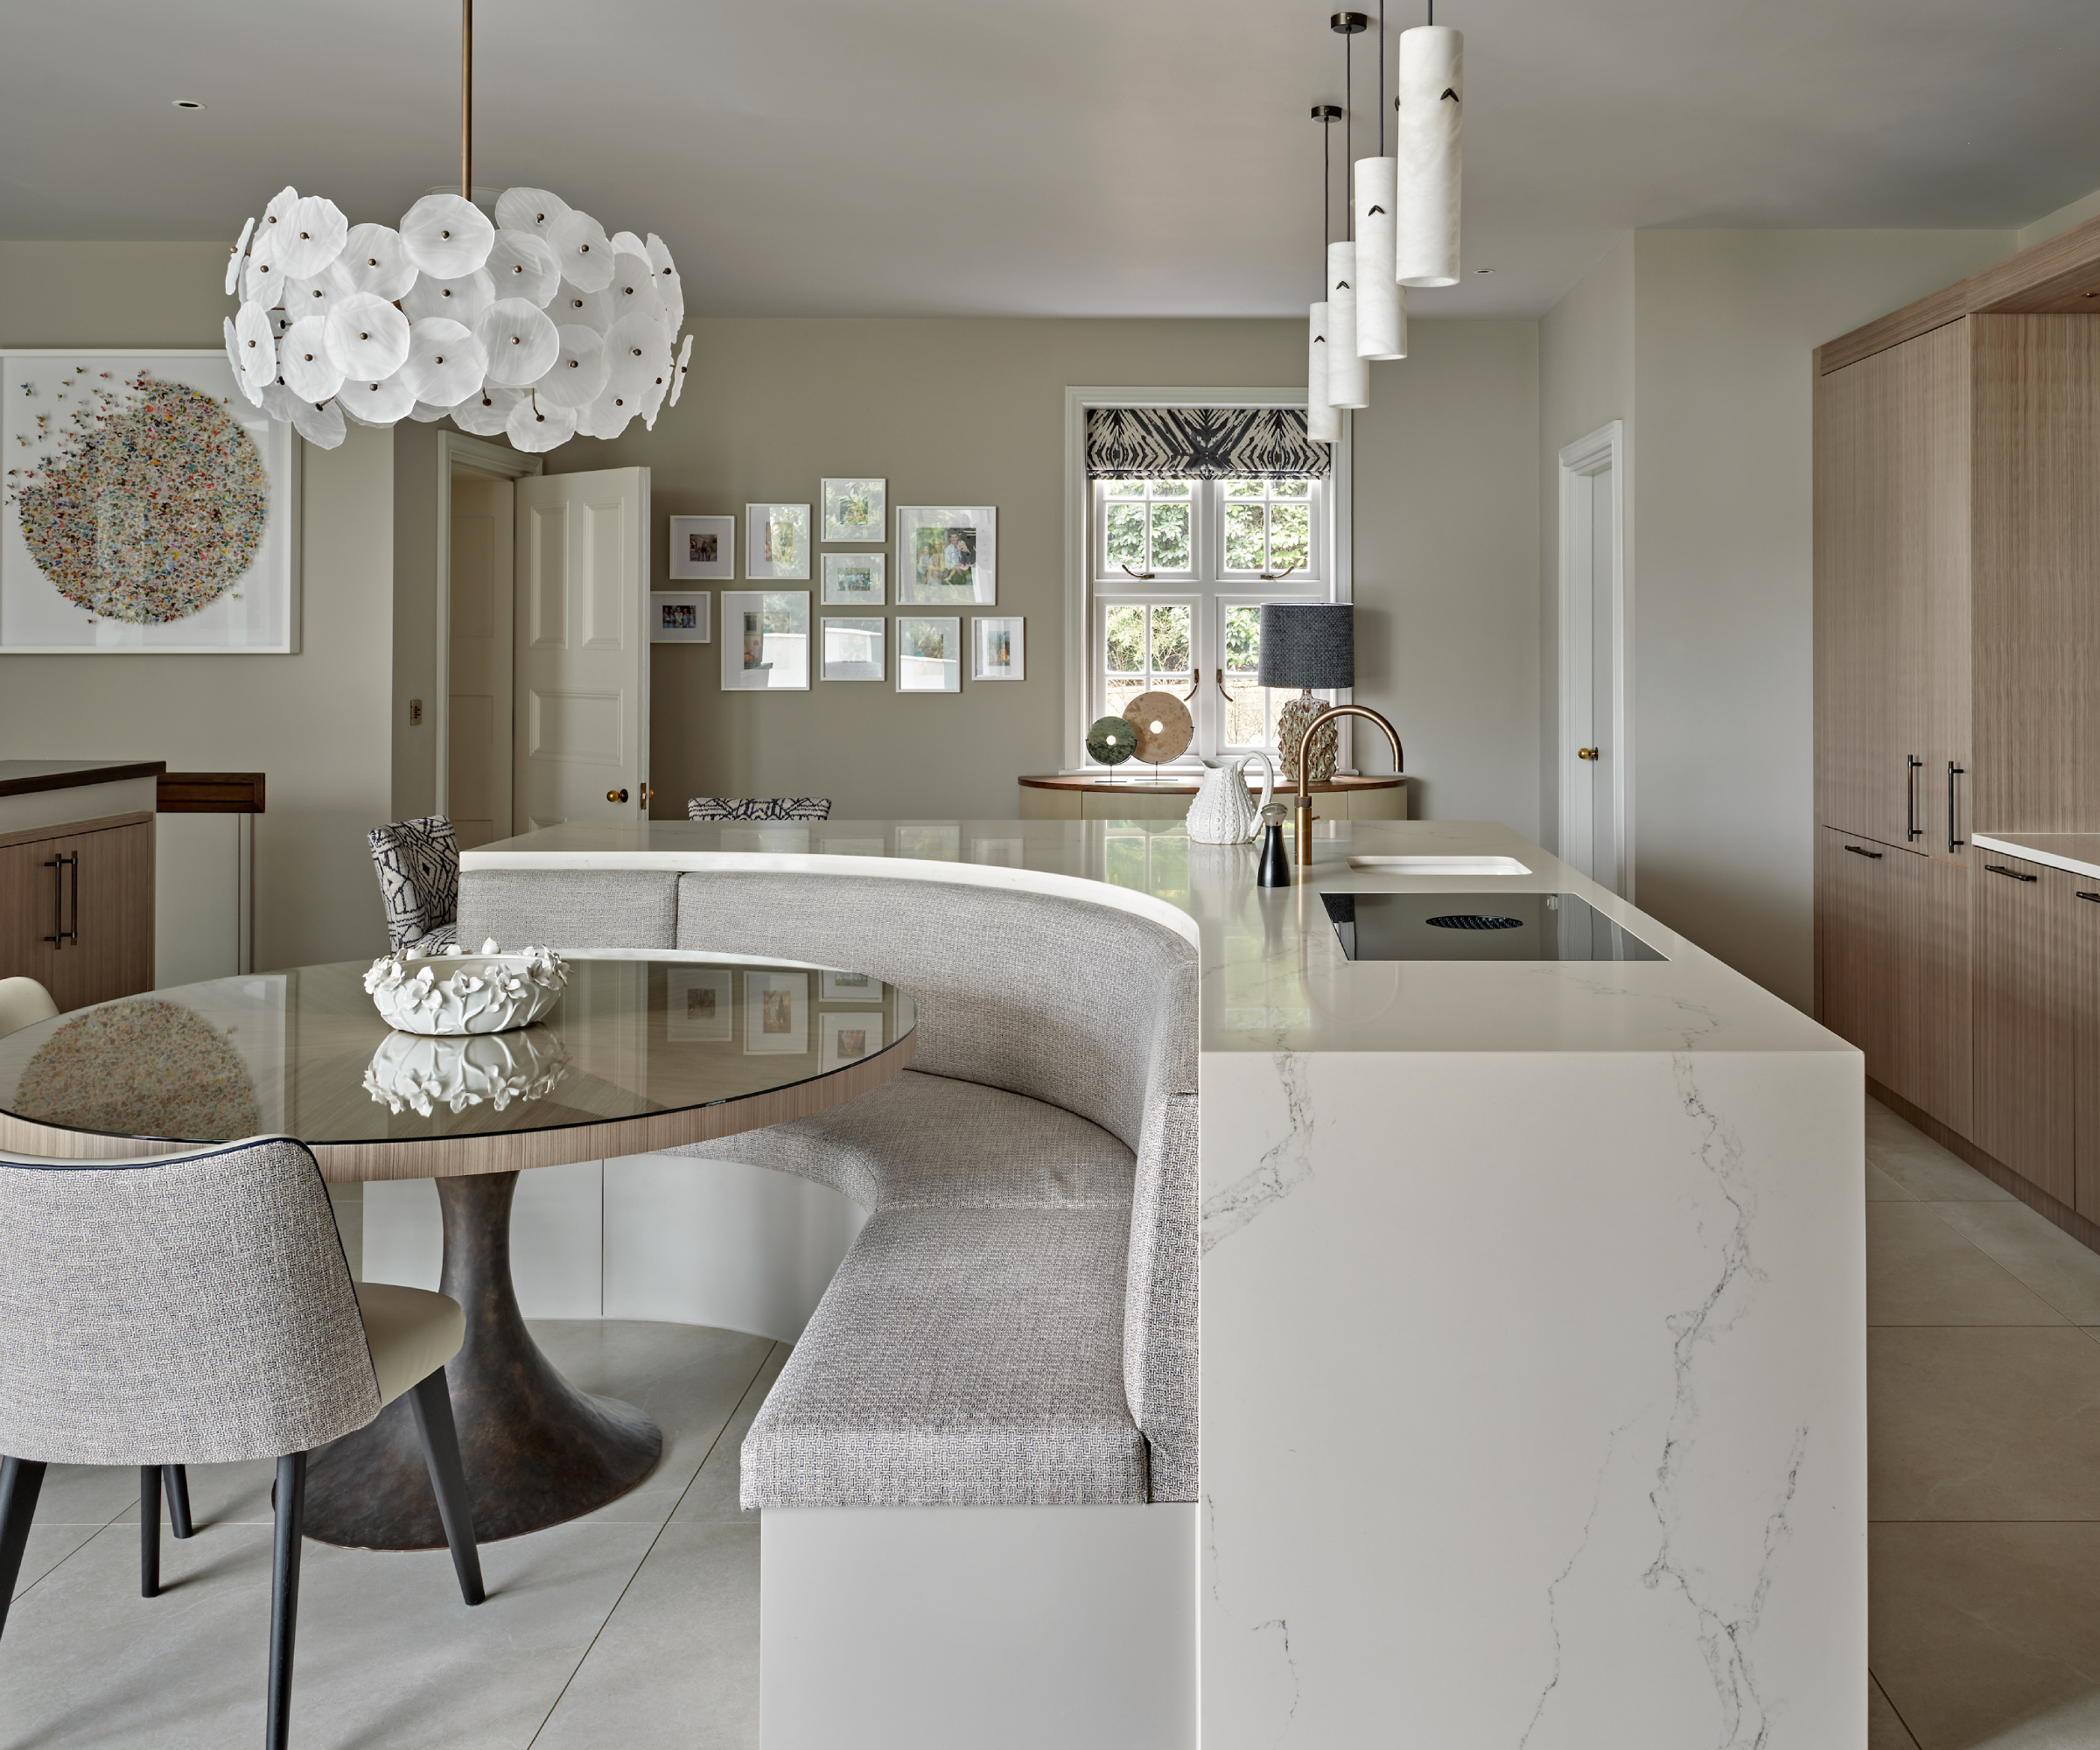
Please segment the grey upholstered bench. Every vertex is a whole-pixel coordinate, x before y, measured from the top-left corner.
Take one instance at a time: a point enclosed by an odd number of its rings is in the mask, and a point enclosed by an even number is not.
[[[467,872],[459,908],[463,937],[550,942],[557,946],[786,956],[866,971],[911,991],[920,1008],[915,1068],[830,1113],[678,1152],[774,1168],[833,1186],[872,1213],[744,1442],[741,1495],[746,1508],[1193,1502],[1196,1488],[1196,953],[1181,935],[1120,909],[1052,896],[941,882],[774,872]]]

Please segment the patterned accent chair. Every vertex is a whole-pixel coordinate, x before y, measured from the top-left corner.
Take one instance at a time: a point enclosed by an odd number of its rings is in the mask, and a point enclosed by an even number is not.
[[[311,1152],[291,1138],[257,1138],[233,1144],[135,1160],[52,1159],[0,1153],[0,1231],[7,1234],[8,1264],[0,1284],[0,1628],[3,1632],[47,1464],[137,1466],[140,1478],[142,1596],[158,1595],[162,1488],[173,1494],[183,1464],[276,1459],[275,1554],[266,1746],[281,1750],[288,1737],[308,1451],[368,1424],[395,1398],[409,1394],[464,1601],[478,1606],[486,1595],[444,1366],[464,1341],[464,1315],[457,1301],[426,1290],[352,1281],[319,1169]]]
[[[821,822],[828,820],[831,804],[829,799],[808,797],[743,799],[695,797],[688,800],[689,820],[695,822]]]
[[[433,955],[455,943],[460,858],[454,828],[447,816],[428,816],[395,822],[372,830],[368,838],[383,897],[391,950]]]

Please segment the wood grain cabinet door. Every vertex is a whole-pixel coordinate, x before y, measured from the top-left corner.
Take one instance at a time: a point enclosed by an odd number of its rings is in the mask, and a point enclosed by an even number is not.
[[[62,928],[63,872],[52,866],[57,861],[53,841],[36,839],[0,845],[0,976],[28,976],[52,989],[60,945],[52,940]]]
[[[2073,1126],[2076,1210],[2100,1221],[2100,881],[2073,877],[2070,902],[2073,954],[2070,970],[2073,1022]]]
[[[1991,1155],[2067,1205],[2075,1205],[2073,1077],[2075,1062],[2072,967],[2075,956],[2074,878],[2054,869],[1992,852],[1980,857],[1975,880],[1974,1056],[1974,1140]]]
[[[1898,872],[1910,891],[1900,908],[1903,968],[1899,975],[1906,1038],[1898,1054],[1903,1080],[1888,1085],[1926,1112],[1964,1136],[1970,1134],[1973,1121],[1972,976],[1971,927],[1973,875],[1968,864],[1936,855],[1903,858]]]
[[[1867,1075],[1892,1087],[1903,1078],[1898,1067],[1902,1005],[1894,981],[1905,934],[1900,912],[1910,890],[1899,867],[1913,855],[1860,836],[1824,829],[1818,833],[1816,928],[1817,980],[1824,1025],[1863,1051]]]

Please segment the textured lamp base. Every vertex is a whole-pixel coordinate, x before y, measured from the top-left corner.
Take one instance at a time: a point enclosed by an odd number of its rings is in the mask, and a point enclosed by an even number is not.
[[[1315,697],[1309,689],[1285,704],[1278,718],[1278,732],[1283,775],[1289,781],[1298,778],[1296,765],[1300,740],[1308,724],[1326,707],[1326,702]],[[1316,733],[1307,752],[1310,782],[1325,782],[1333,780],[1338,756],[1338,733],[1336,724],[1329,722]]]

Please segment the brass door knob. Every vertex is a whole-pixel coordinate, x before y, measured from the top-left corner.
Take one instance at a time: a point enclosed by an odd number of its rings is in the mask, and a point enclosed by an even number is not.
[[[626,802],[630,793],[624,788],[616,791],[609,790],[606,794],[606,800],[610,802]]]
[[[1584,760],[1595,761],[1600,756],[1600,750],[1594,747],[1578,748],[1578,758]]]

